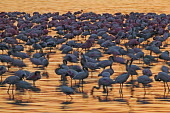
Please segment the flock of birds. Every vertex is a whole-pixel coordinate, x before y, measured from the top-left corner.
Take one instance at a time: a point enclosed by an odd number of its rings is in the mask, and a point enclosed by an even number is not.
[[[130,82],[132,88],[137,86],[139,83],[143,85],[145,93],[146,91],[145,87],[150,83],[154,81],[162,81],[164,84],[164,89],[169,91],[169,87],[167,82],[170,82],[169,68],[170,62],[169,52],[165,48],[169,46],[168,42],[170,26],[170,15],[163,14],[149,13],[145,14],[145,13],[132,12],[128,14],[117,13],[113,14],[105,13],[101,14],[97,14],[93,12],[88,12],[78,11],[73,13],[68,11],[66,14],[59,14],[59,12],[51,13],[45,13],[41,14],[35,11],[32,15],[24,12],[0,12],[0,51],[1,49],[0,60],[2,65],[0,66],[1,84],[9,84],[8,93],[12,84],[12,92],[15,90],[37,90],[35,83],[38,80],[42,77],[41,71],[30,72],[30,71],[23,68],[26,67],[25,59],[29,59],[33,67],[40,68],[48,72],[47,68],[49,64],[49,60],[51,53],[58,50],[65,55],[63,58],[63,64],[58,65],[54,71],[58,77],[60,76],[63,83],[61,87],[61,91],[72,98],[71,95],[75,93],[75,87],[82,87],[82,93],[85,81],[86,78],[94,77],[93,72],[98,72],[98,86],[93,86],[91,92],[92,95],[95,89],[103,88],[103,93],[109,94],[109,88],[114,84],[120,84],[120,88],[119,93],[123,93],[123,89],[124,83]],[[159,73],[152,78],[152,73],[151,68],[159,62],[162,62],[162,66]],[[120,65],[125,66],[125,70],[122,69],[123,73],[118,76],[114,76],[115,70],[113,69],[113,65]],[[2,78],[3,74],[10,71],[13,66],[19,69],[15,71],[13,76],[8,76],[4,81]],[[142,75],[138,76],[138,71],[142,70]],[[34,84],[32,84],[27,80],[32,80]],[[79,84],[75,82],[79,80]],[[72,83],[74,79],[75,84]],[[130,77],[132,79],[128,81]],[[135,75],[137,75],[135,80]]]

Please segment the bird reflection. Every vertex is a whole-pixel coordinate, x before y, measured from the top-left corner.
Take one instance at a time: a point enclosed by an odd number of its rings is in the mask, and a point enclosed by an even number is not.
[[[12,92],[12,94],[8,93],[7,93],[9,97],[8,99],[10,100],[14,100],[15,96]]]
[[[143,98],[137,98],[137,102],[140,104],[151,104],[151,100],[145,97],[146,93],[145,95],[145,92]]]
[[[108,95],[104,95],[100,96],[99,95],[97,96],[93,96],[94,100],[95,99],[97,98],[99,102],[105,102],[112,101],[109,97],[108,99]]]

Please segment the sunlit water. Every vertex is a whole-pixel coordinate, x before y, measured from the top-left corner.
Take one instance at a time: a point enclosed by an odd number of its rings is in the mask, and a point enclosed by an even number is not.
[[[73,97],[72,101],[69,97],[67,97],[60,91],[59,86],[61,85],[60,76],[55,75],[54,69],[58,67],[58,64],[61,64],[63,55],[62,56],[61,52],[54,48],[52,53],[50,55],[50,63],[46,70],[49,74],[49,78],[44,77],[36,82],[36,86],[42,91],[36,92],[14,92],[15,95],[7,94],[7,85],[0,87],[0,111],[3,113],[28,113],[32,112],[43,113],[73,113],[77,112],[86,113],[90,113],[94,112],[99,113],[148,113],[162,112],[166,113],[170,112],[169,105],[170,107],[170,94],[164,93],[163,87],[163,83],[157,82],[153,82],[150,87],[147,88],[146,94],[145,94],[142,86],[139,88],[135,88],[132,93],[131,88],[128,84],[124,84],[123,95],[119,95],[119,85],[114,83],[112,91],[110,91],[108,96],[101,91],[103,90],[96,90],[92,96],[90,93],[90,91],[95,84],[97,86],[98,74],[101,70],[93,72],[93,78],[90,77],[85,80],[84,89],[84,93],[77,93],[72,96]],[[114,13],[119,12],[123,13],[138,12],[148,13],[149,12],[163,13],[170,14],[170,4],[169,0],[110,0],[4,0],[0,2],[0,11],[10,12],[15,11],[22,11],[30,13],[37,11],[41,13],[50,12],[56,12],[65,13],[68,11],[73,11],[84,10],[84,12],[106,13]],[[114,78],[125,71],[125,66],[114,63],[113,68],[115,72],[112,78]],[[45,71],[38,68],[34,68],[28,58],[24,60],[29,67],[23,68],[30,71],[40,70],[41,72]],[[164,63],[161,61],[151,68],[153,75],[157,74],[160,70],[160,68]],[[11,70],[3,75],[3,80],[8,76],[12,75],[11,71],[12,72],[16,71],[19,69],[15,67],[9,69]],[[143,74],[139,71],[138,70],[139,75]],[[165,49],[169,50],[170,48],[166,47]],[[140,64],[141,68],[144,65]],[[106,59],[106,55],[103,59]]]

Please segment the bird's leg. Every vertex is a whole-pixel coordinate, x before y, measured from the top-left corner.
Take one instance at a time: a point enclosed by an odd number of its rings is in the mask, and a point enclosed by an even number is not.
[[[106,85],[106,91],[108,96],[108,87]]]
[[[144,88],[144,96],[146,93],[145,84],[143,84]]]
[[[169,86],[167,82],[166,83],[168,88],[168,93],[169,91]]]
[[[7,91],[8,95],[9,94],[9,90],[11,85],[10,83]]]
[[[120,83],[119,94],[121,91],[121,83]]]
[[[103,93],[107,93],[107,88],[106,90],[107,87],[103,85]]]
[[[2,74],[1,77],[1,81],[0,81],[2,84]]]
[[[164,90],[166,93],[166,86],[164,81]]]
[[[91,79],[93,77],[93,73],[91,69]]]
[[[71,95],[69,95],[71,99],[73,99]]]
[[[35,86],[35,81],[33,79],[33,86]]]
[[[12,94],[13,96],[14,85],[13,83],[12,86]]]
[[[123,83],[122,83],[121,94],[123,91]]]
[[[72,77],[71,79],[71,88],[72,86]]]
[[[84,92],[83,89],[83,78],[82,81],[82,92]]]
[[[91,91],[91,95],[93,95],[93,90],[96,89],[100,89],[101,85],[98,86],[100,87],[94,86],[93,87]]]

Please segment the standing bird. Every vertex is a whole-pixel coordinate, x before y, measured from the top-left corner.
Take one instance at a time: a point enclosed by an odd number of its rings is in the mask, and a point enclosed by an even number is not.
[[[155,81],[163,81],[164,83],[164,90],[166,93],[166,84],[168,88],[168,93],[169,91],[169,86],[167,82],[170,82],[170,75],[167,74],[169,73],[163,72],[159,72],[157,76],[156,74],[154,77]]]
[[[2,82],[2,76],[6,71],[7,73],[7,71],[6,67],[2,65],[1,67],[0,65],[0,74],[1,78],[0,83]]]
[[[1,84],[9,84],[9,86],[7,92],[9,94],[10,87],[12,84],[12,93],[13,95],[14,85],[20,81],[20,78],[17,76],[10,76],[6,78]]]
[[[20,81],[16,83],[16,89],[21,90],[29,90],[36,91],[38,89],[35,87],[31,85],[33,84],[30,84],[30,83],[26,81],[20,80]]]
[[[101,77],[98,81],[98,88],[97,86],[93,86],[92,91],[91,89],[91,94],[93,94],[94,89],[100,89],[101,86],[103,86],[103,93],[107,93],[108,96],[108,86],[113,86],[111,85],[115,83],[115,81],[113,81],[110,77],[110,73],[106,72],[102,74],[102,79]]]
[[[151,75],[152,77],[152,71],[149,69],[147,68],[142,70],[143,75],[146,75],[150,77]]]
[[[35,82],[40,79],[41,79],[41,76],[40,71],[34,71],[36,72],[32,72],[26,79],[27,80],[32,80],[33,82],[33,86],[35,86]]]
[[[143,84],[145,95],[146,93],[145,86],[150,83],[154,81],[150,78],[149,77],[148,75],[141,75],[143,76],[139,76],[137,79],[138,83],[142,83],[142,86]]]
[[[82,84],[82,93],[83,91],[83,80],[89,76],[88,68],[85,68],[84,66],[83,71],[77,73],[73,78],[74,79],[78,79],[79,81],[79,85],[81,80]]]
[[[66,99],[68,94],[71,98],[72,99],[73,99],[71,95],[72,94],[74,94],[74,90],[72,88],[65,85],[61,86],[61,91],[66,94]]]
[[[129,77],[130,76],[131,66],[131,65],[133,61],[133,59],[131,59],[131,61],[129,65],[126,65],[126,67],[127,73],[124,73],[115,78],[115,83],[119,83],[120,85],[119,93],[122,93],[123,85],[123,83],[125,83]],[[127,62],[129,62],[128,60]]]
[[[108,66],[112,66],[113,62],[113,56],[111,56],[110,55],[109,60],[105,60],[98,62],[97,67],[99,67],[103,68],[103,70]]]

